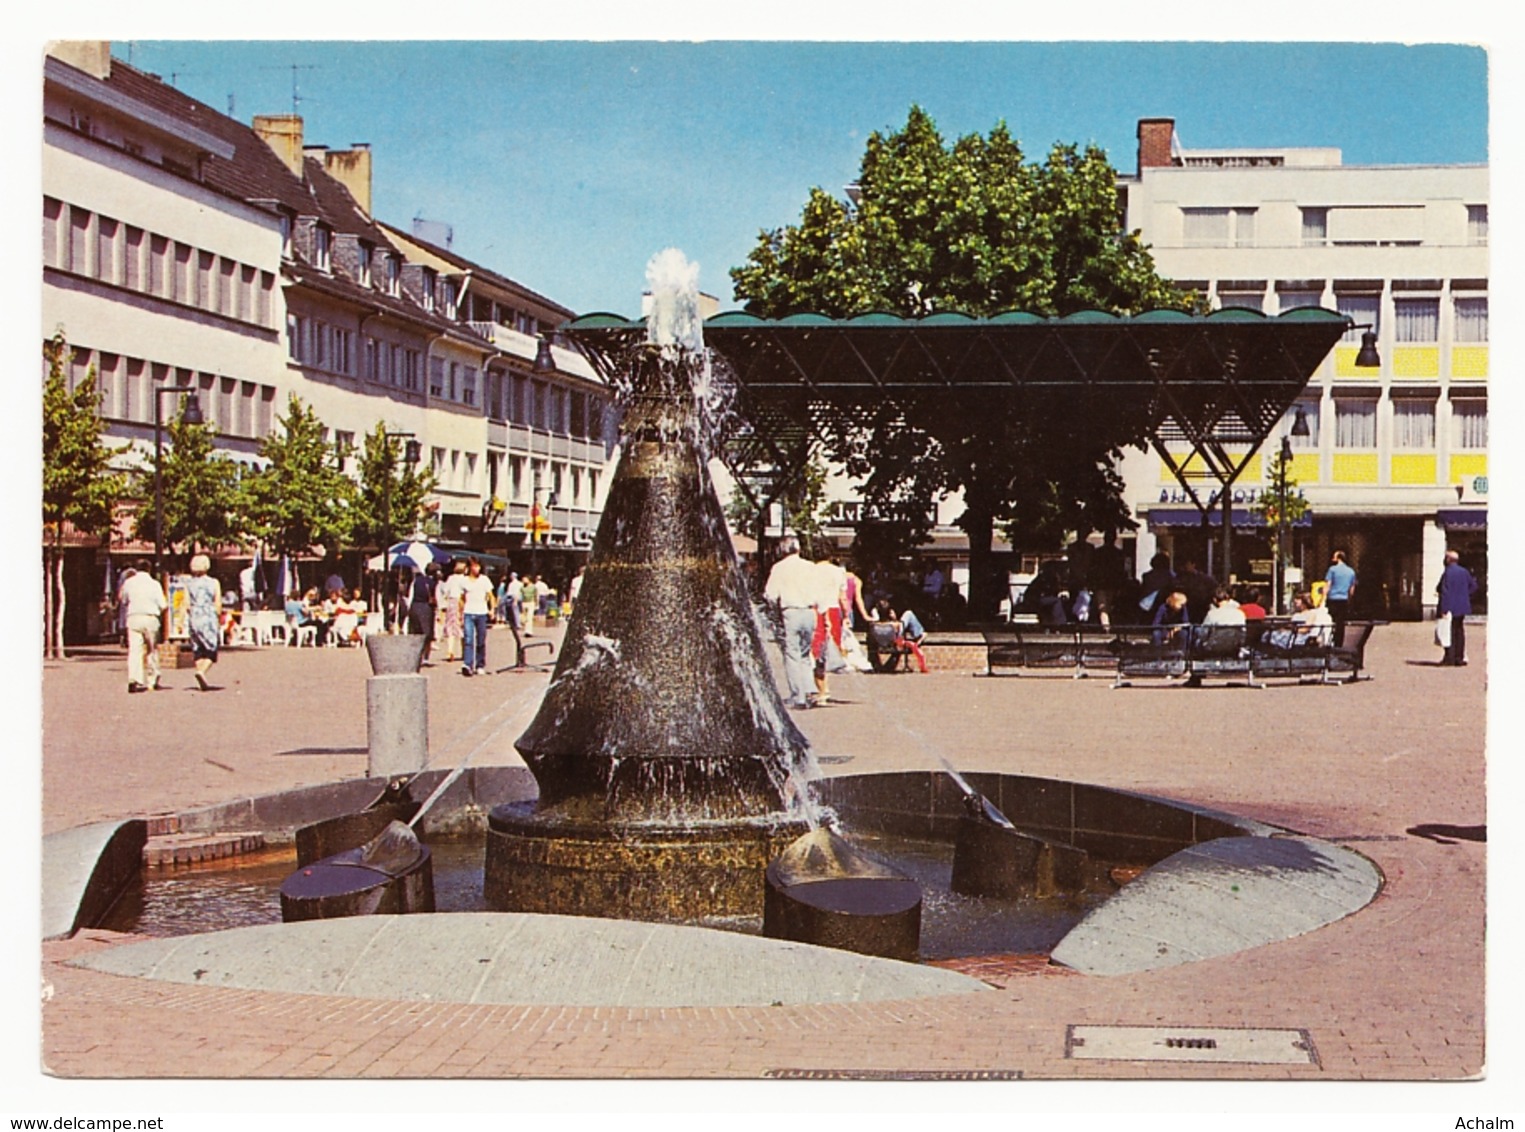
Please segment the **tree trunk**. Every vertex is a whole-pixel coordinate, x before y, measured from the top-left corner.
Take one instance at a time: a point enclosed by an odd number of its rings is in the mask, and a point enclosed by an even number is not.
[[[55,608],[56,658],[63,659],[65,655],[64,642],[64,624],[67,602],[64,578],[64,556],[60,547],[55,556],[55,567],[57,574],[57,595]]]
[[[966,533],[969,544],[970,591],[968,597],[968,616],[971,621],[990,621],[995,619],[1002,593],[992,577],[992,551],[994,520],[991,509],[970,502],[958,522]]]
[[[43,579],[44,583],[43,622],[43,657],[53,658],[54,636],[53,630],[54,620],[53,607],[54,603],[53,592],[53,555],[51,549],[44,545],[44,568]]]

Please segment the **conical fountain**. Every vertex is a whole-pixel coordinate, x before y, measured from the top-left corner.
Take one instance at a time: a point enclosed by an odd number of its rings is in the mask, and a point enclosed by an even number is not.
[[[657,259],[648,340],[629,356],[623,396],[622,451],[555,672],[535,720],[516,744],[540,787],[536,803],[496,807],[490,814],[484,888],[493,909],[677,920],[761,913],[764,871],[770,859],[810,825],[806,787],[809,746],[781,703],[706,462],[701,406],[711,375],[698,333],[697,294],[679,256],[678,283],[664,285]]]

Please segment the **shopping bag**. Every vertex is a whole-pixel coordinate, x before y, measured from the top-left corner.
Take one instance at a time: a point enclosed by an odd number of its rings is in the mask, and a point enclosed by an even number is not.
[[[1452,615],[1448,612],[1438,616],[1435,625],[1435,645],[1448,650],[1451,646],[1451,619]]]

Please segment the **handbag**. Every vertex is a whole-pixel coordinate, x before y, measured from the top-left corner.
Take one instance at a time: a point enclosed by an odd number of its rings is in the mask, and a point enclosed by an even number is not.
[[[1452,613],[1446,612],[1436,617],[1435,640],[1436,645],[1444,649],[1450,649],[1452,637]]]

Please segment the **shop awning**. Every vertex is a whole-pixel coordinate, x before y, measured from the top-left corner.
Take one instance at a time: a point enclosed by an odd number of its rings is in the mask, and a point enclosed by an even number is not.
[[[1437,511],[1436,521],[1448,530],[1487,530],[1487,508],[1483,507],[1443,509]]]
[[[1202,513],[1193,507],[1175,508],[1151,508],[1146,515],[1150,527],[1171,528],[1195,528],[1205,526],[1215,531],[1221,527],[1222,519],[1221,509],[1215,508],[1208,511],[1205,523]],[[1235,528],[1254,529],[1264,528],[1266,524],[1263,515],[1245,508],[1233,508],[1231,512],[1232,524]],[[1310,511],[1288,525],[1294,528],[1305,529],[1312,527],[1312,516]]]

